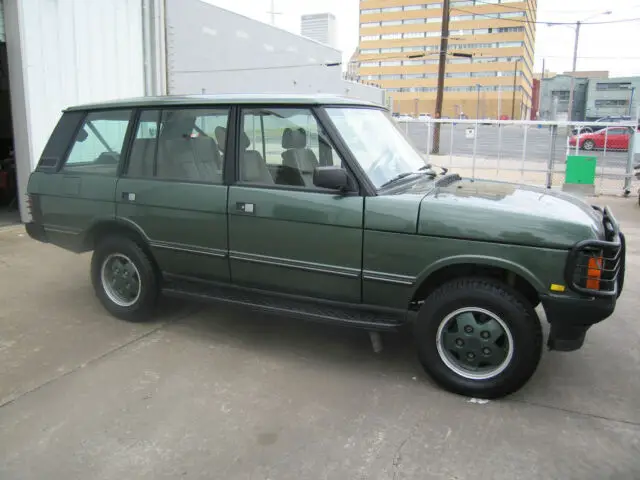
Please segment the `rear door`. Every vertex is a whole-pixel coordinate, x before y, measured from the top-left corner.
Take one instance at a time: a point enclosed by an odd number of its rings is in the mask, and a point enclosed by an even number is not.
[[[230,108],[217,107],[156,109],[142,110],[137,123],[125,172],[118,182],[116,190],[117,215],[120,220],[134,225],[147,239],[161,270],[166,275],[176,275],[218,281],[229,281],[229,274],[226,213],[227,188],[223,183],[223,169],[224,145],[218,145],[214,138],[216,131],[227,127]]]

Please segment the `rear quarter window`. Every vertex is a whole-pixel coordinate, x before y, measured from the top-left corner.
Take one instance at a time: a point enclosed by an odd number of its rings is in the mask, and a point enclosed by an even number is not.
[[[64,158],[74,135],[80,122],[84,116],[83,112],[72,111],[63,113],[53,131],[46,144],[38,164],[37,170],[56,170]]]
[[[132,113],[132,110],[110,110],[106,111],[93,111],[88,113],[83,120],[81,126],[77,130],[63,166],[62,171],[77,173],[86,173],[115,176],[117,173]]]

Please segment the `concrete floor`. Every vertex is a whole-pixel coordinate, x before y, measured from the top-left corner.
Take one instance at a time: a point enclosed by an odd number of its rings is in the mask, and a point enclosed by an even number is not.
[[[422,372],[406,335],[388,335],[381,355],[373,354],[366,333],[194,304],[165,303],[155,324],[127,325],[108,316],[94,297],[88,279],[88,256],[78,256],[30,240],[19,226],[0,230],[0,448],[0,479],[84,479],[359,479],[640,479],[640,283],[634,273],[640,268],[640,210],[635,199],[608,199],[629,237],[627,286],[614,317],[592,329],[582,350],[568,354],[546,352],[535,376],[525,388],[508,399],[481,404],[439,390]]]

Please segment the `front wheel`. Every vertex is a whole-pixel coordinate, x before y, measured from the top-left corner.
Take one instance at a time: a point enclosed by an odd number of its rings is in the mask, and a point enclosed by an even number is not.
[[[582,146],[583,149],[587,151],[590,151],[594,149],[595,145],[595,144],[592,140],[588,139],[586,140],[585,140]]]
[[[542,349],[542,332],[540,322],[533,308],[525,303],[522,297],[500,282],[490,279],[466,278],[453,281],[440,287],[425,300],[419,313],[415,329],[419,358],[424,369],[439,385],[452,392],[463,395],[482,398],[497,398],[513,393],[524,385],[534,373],[540,360]]]
[[[147,320],[152,314],[158,297],[158,279],[152,261],[136,242],[126,237],[116,236],[104,238],[97,246],[92,257],[91,268],[91,274],[92,282],[96,295],[107,310],[113,315],[124,320],[135,322]]]

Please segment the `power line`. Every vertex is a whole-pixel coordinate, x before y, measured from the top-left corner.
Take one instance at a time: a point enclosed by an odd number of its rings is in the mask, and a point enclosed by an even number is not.
[[[575,25],[577,22],[560,22],[540,21],[522,20],[514,18],[499,18],[502,20],[526,24],[539,24],[551,26],[552,25]],[[599,25],[606,24],[629,23],[631,22],[640,21],[640,16],[635,18],[612,20],[608,21],[586,22],[581,22],[582,25]],[[495,14],[484,14],[455,7],[451,9],[457,11],[487,18],[496,19]],[[524,11],[524,9],[520,9],[520,11]]]
[[[640,57],[625,57],[617,56],[619,57],[611,56],[579,56],[576,58],[583,59],[587,59],[610,60],[640,60]],[[538,57],[543,58],[561,58],[559,59],[574,58],[568,55],[564,56],[552,55],[545,55],[539,54]]]

